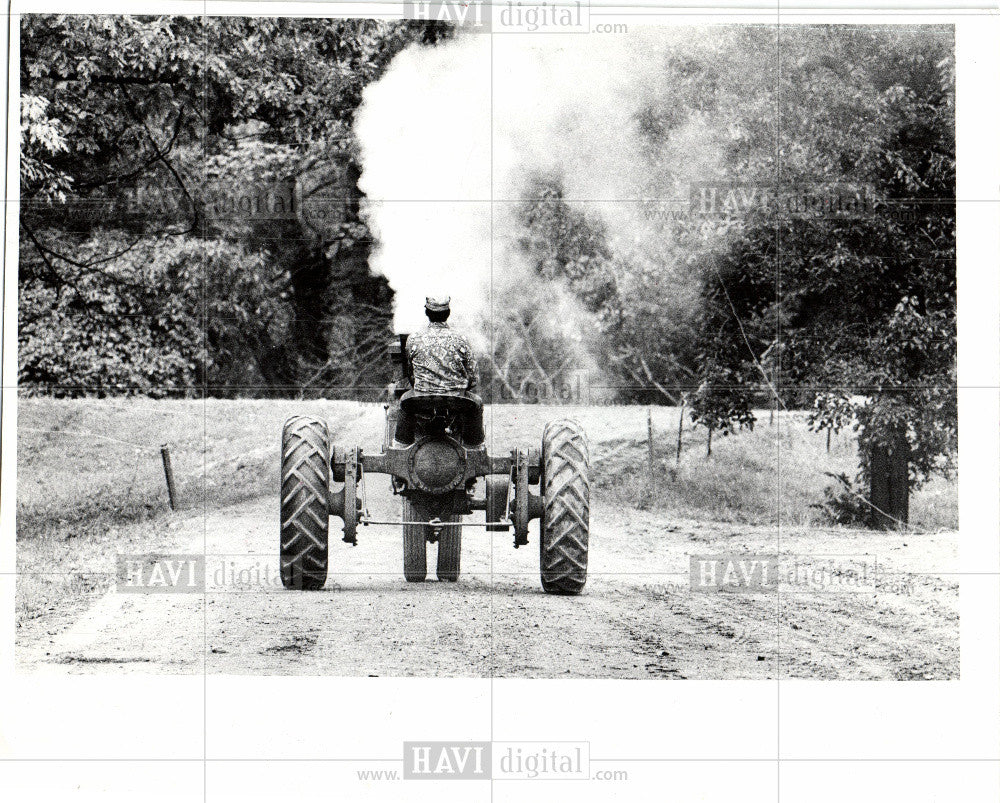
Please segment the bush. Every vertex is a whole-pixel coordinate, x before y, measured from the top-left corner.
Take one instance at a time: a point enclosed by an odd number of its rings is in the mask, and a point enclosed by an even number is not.
[[[213,385],[236,379],[245,386],[259,377],[253,347],[288,323],[285,306],[274,286],[282,277],[269,275],[264,257],[228,240],[206,241],[184,236],[143,238],[134,243],[115,233],[99,232],[82,242],[51,234],[43,252],[29,246],[22,248],[22,276],[19,296],[19,387],[30,395],[74,396],[115,394],[188,395],[204,384]],[[40,253],[64,264],[57,276]],[[108,261],[94,255],[119,254]]]

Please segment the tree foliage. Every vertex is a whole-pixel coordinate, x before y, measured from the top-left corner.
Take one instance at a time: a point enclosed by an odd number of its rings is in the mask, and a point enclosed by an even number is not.
[[[671,137],[697,123],[712,133],[724,158],[702,177],[741,198],[769,196],[773,202],[736,206],[717,216],[669,215],[639,249],[612,243],[600,220],[575,211],[577,226],[564,225],[570,214],[548,201],[544,270],[566,276],[584,303],[594,303],[601,319],[601,363],[637,388],[626,395],[641,401],[687,397],[692,420],[724,434],[753,424],[752,406],[768,398],[788,407],[812,407],[817,395],[842,401],[817,410],[816,426],[841,426],[847,416],[857,428],[861,454],[858,488],[869,487],[871,453],[906,440],[911,485],[917,485],[934,471],[950,471],[956,436],[955,156],[953,31],[946,28],[787,27],[726,29],[663,64],[663,79],[634,121],[650,149],[649,175],[660,195],[672,184]],[[579,278],[573,244],[587,241],[595,258]],[[686,276],[695,276],[696,301],[687,298]],[[798,202],[826,198],[832,203],[824,208]]]
[[[360,217],[359,171],[351,124],[365,85],[379,77],[391,58],[411,41],[432,44],[450,34],[445,26],[349,19],[29,15],[22,18],[20,81],[22,117],[21,208],[21,384],[29,390],[81,393],[112,386],[164,394],[197,383],[210,393],[288,394],[290,388],[330,389],[378,384],[389,367],[373,356],[371,344],[385,340],[392,294],[384,280],[372,275],[366,263],[370,237]],[[189,279],[176,287],[185,320],[205,319],[206,334],[179,324],[176,339],[161,337],[159,271],[166,265]],[[148,343],[146,360],[123,354],[121,365],[103,360],[107,342]],[[259,211],[280,185],[294,187],[294,212]],[[257,296],[232,291],[245,285],[272,293],[264,311]],[[85,367],[87,348],[93,352],[95,370]]]

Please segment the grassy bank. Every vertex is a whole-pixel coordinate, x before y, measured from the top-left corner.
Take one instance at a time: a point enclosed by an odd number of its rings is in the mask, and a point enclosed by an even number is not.
[[[647,438],[633,438],[596,455],[595,486],[602,499],[614,499],[627,506],[658,510],[686,517],[752,524],[799,526],[830,526],[817,504],[824,500],[824,488],[836,484],[827,472],[855,477],[858,466],[857,444],[850,430],[832,436],[828,453],[825,435],[808,431],[805,413],[788,412],[775,415],[773,422],[768,411],[758,411],[756,429],[721,438],[716,434],[708,457],[707,431],[684,420],[680,458],[676,458],[679,410],[669,408],[655,418],[653,468],[651,472]],[[919,530],[958,529],[957,479],[936,478],[911,494],[910,525]]]

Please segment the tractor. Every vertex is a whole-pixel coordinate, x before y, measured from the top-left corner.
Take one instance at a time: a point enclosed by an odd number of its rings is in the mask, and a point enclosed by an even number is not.
[[[406,394],[405,335],[399,335],[388,349],[401,377],[387,388],[385,437],[380,451],[368,452],[357,446],[333,446],[326,422],[313,417],[293,416],[284,423],[281,448],[280,573],[284,588],[315,591],[323,587],[328,573],[330,518],[342,521],[343,542],[357,546],[359,526],[401,525],[403,536],[403,572],[406,582],[423,582],[427,576],[427,544],[437,543],[437,579],[454,582],[459,580],[463,529],[484,528],[486,532],[512,532],[515,549],[528,543],[528,522],[538,518],[541,584],[546,593],[579,594],[587,577],[589,537],[589,453],[586,435],[577,422],[565,419],[550,421],[544,428],[540,449],[518,447],[499,455],[490,455],[485,445],[471,446],[463,442],[463,420],[474,401],[461,396]],[[393,493],[402,497],[402,519],[397,521],[375,520],[367,511],[364,478],[370,474],[389,474]],[[416,422],[414,443],[405,446],[394,443],[395,424],[405,404]],[[463,521],[464,517],[479,509],[485,512],[485,522]]]

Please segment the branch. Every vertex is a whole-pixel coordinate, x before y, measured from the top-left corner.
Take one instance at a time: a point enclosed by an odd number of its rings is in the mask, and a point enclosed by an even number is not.
[[[90,312],[91,308],[100,306],[97,302],[87,299],[73,278],[60,273],[48,257],[48,252],[59,258],[63,258],[41,245],[33,230],[22,222],[25,230],[46,267],[56,291],[56,301],[58,302],[64,289],[68,287],[75,293],[76,297],[83,306],[82,313],[92,321],[97,322],[97,318]],[[102,271],[93,271],[104,276],[109,276]],[[116,282],[118,277],[112,277]]]
[[[505,389],[506,388],[512,399],[518,398],[519,394],[510,384],[504,372],[498,371],[494,363],[492,375],[499,380]]]
[[[147,160],[139,167],[126,173],[115,176],[106,180],[83,183],[78,185],[80,189],[93,189],[98,187],[116,184],[123,181],[128,181],[140,175],[159,160],[161,156],[154,153],[153,157]],[[171,153],[182,129],[185,117],[186,103],[179,110],[173,133],[163,152],[163,156]]]
[[[162,84],[174,85],[179,82],[179,77],[162,74],[156,74],[148,76],[104,75],[96,75],[82,76],[77,73],[62,75],[52,71],[38,76],[31,76],[32,80],[50,80],[56,82],[75,82],[117,86],[135,85],[140,86],[152,86]]]
[[[158,160],[162,162],[175,179],[178,185],[190,203],[193,211],[193,219],[191,228],[182,233],[188,233],[199,229],[200,217],[197,205],[188,190],[182,178],[161,149],[146,124],[145,120],[137,111],[130,95],[123,89],[124,94],[129,102],[126,106],[130,115],[144,130]]]
[[[654,387],[674,405],[678,405],[678,399],[666,389],[655,379],[644,358],[640,354],[639,358],[639,362],[647,379],[652,383]]]
[[[100,273],[116,280],[120,278],[112,276],[101,271],[95,270],[95,266],[107,263],[119,258],[135,248],[142,241],[141,237],[123,249],[109,256],[87,262],[80,262],[57,252],[40,243],[31,229],[25,224],[25,229],[38,249],[44,251],[60,260],[91,273]]]

